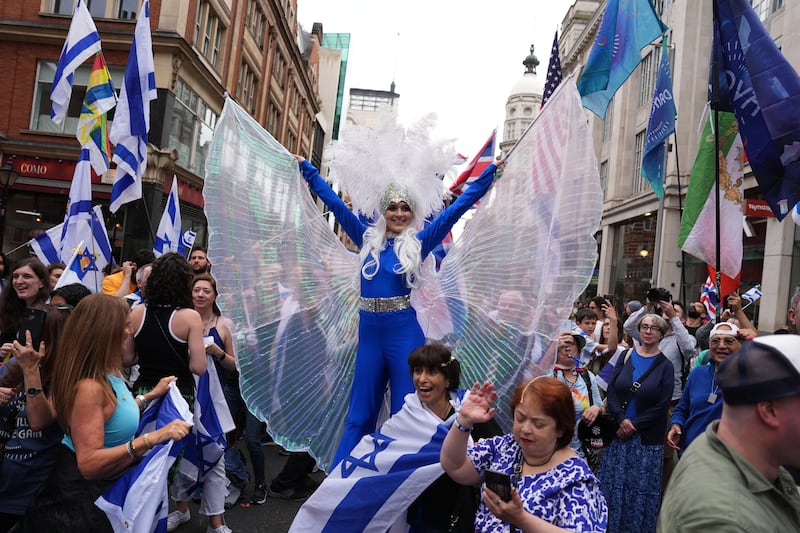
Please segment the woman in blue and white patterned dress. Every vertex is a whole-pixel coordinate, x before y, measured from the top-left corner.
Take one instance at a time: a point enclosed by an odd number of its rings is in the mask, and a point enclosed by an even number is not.
[[[493,418],[496,393],[491,383],[475,384],[462,403],[460,410],[444,442],[441,454],[441,465],[454,481],[468,485],[477,485],[484,480],[486,472],[490,470],[510,475],[512,489],[511,500],[506,502],[488,487],[484,488],[475,523],[475,530],[480,532],[537,531],[553,526],[565,531],[582,532],[606,532],[607,506],[598,481],[586,463],[569,446],[574,431],[575,413],[572,396],[568,388],[556,378],[540,377],[517,387],[511,401],[511,408],[514,415],[513,433],[481,441],[468,447],[468,433],[474,424]]]

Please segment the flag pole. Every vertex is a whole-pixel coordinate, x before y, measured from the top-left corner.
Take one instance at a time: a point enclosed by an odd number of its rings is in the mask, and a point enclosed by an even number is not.
[[[719,77],[720,69],[717,51],[712,47],[711,106],[713,115],[715,156],[715,226],[716,246],[715,285],[718,297],[718,303],[716,307],[716,323],[720,321],[722,303],[721,284],[721,220],[720,197],[720,161],[719,114],[720,98]],[[714,34],[716,34],[718,19],[718,8],[716,0],[712,1]]]

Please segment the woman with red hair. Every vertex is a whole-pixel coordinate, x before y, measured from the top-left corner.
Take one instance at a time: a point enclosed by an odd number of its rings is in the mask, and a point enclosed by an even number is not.
[[[565,531],[606,532],[607,508],[598,481],[586,463],[570,446],[575,424],[575,408],[570,390],[560,380],[550,377],[539,377],[517,387],[511,401],[513,417],[513,433],[483,440],[468,447],[468,436],[474,424],[488,421],[494,416],[496,393],[493,385],[487,382],[482,385],[475,383],[461,405],[460,410],[445,439],[441,453],[441,465],[454,481],[467,485],[476,485],[487,479],[490,471],[507,475],[510,480],[510,500],[504,501],[499,494],[486,486],[475,520],[475,530],[479,532],[503,531],[507,522],[522,531],[540,530],[545,524],[557,526]]]

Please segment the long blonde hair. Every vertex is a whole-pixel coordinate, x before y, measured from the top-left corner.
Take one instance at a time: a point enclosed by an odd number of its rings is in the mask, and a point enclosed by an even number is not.
[[[61,352],[55,362],[51,387],[51,397],[56,413],[57,420],[65,432],[69,433],[69,424],[79,383],[85,379],[92,379],[102,385],[107,399],[115,404],[116,398],[106,375],[121,366],[121,358],[123,333],[128,324],[129,312],[127,305],[121,298],[100,294],[92,294],[82,299],[74,309],[67,320],[62,333]]]
[[[406,286],[413,289],[418,286],[422,264],[421,251],[421,243],[416,235],[417,231],[415,227],[416,218],[414,217],[408,227],[399,235],[395,239],[394,250],[401,267],[395,269],[393,273],[404,275]],[[385,219],[381,215],[373,225],[364,232],[362,247],[360,253],[362,264],[361,274],[367,279],[373,279],[380,269],[380,254],[386,247],[387,243]]]

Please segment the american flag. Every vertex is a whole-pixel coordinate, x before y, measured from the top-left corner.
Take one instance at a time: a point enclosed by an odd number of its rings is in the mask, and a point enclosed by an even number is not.
[[[562,81],[562,70],[559,53],[558,44],[558,33],[556,30],[554,37],[546,78],[542,100],[542,107],[543,107],[552,94]]]

